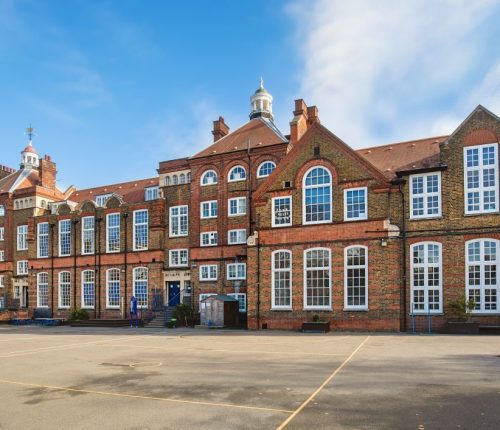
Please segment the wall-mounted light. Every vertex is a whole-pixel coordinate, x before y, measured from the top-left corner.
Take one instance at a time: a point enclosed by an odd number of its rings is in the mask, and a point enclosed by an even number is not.
[[[388,240],[384,238],[382,240],[381,238],[380,244],[382,247],[386,247],[388,244]]]

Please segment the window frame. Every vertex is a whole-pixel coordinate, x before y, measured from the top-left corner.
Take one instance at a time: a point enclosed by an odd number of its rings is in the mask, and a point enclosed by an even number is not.
[[[106,309],[120,309],[121,293],[121,277],[120,270],[117,268],[110,268],[106,270]],[[114,305],[110,305],[110,296],[109,294],[110,282],[118,283],[118,292],[119,290],[118,299],[118,304]],[[118,280],[109,280],[111,272],[116,273],[118,273]]]
[[[464,211],[465,215],[477,215],[493,213],[498,213],[500,209],[499,198],[499,170],[498,166],[499,162],[498,153],[498,142],[490,142],[492,143],[463,147],[463,164],[464,176],[463,180],[464,192]],[[493,190],[495,194],[495,209],[484,210],[484,192]],[[483,183],[484,179],[484,175],[483,174],[485,169],[490,169],[494,168],[495,178],[495,187],[484,187]],[[483,150],[488,147],[493,147],[494,149],[495,163],[486,167],[483,163]],[[468,192],[479,192],[479,210],[468,210]],[[478,149],[478,160],[479,162],[477,167],[467,167],[467,150]],[[478,170],[479,187],[470,189],[468,187],[468,180],[467,173],[472,170]]]
[[[71,219],[62,219],[64,220],[59,220],[58,225],[58,256],[61,257],[66,257],[71,255],[71,247],[72,243],[71,230]],[[63,235],[69,237],[68,252],[63,254],[62,249],[63,239]],[[63,231],[62,228],[63,225],[68,225],[69,227],[68,231]]]
[[[91,255],[95,253],[95,216],[86,216],[81,218],[81,255]],[[86,242],[86,233],[88,233],[91,232],[90,236],[91,240],[91,251],[87,251],[85,248]],[[85,227],[86,221],[92,219],[92,228]]]
[[[293,310],[293,298],[292,294],[293,284],[293,255],[291,250],[285,249],[280,249],[272,252],[271,261],[271,303],[271,310]],[[277,273],[289,273],[288,289],[289,291],[289,305],[276,305],[276,277]],[[275,265],[276,261],[276,256],[280,253],[284,253],[288,254],[290,261],[290,267],[282,269],[276,269]]]
[[[314,225],[331,223],[333,219],[333,176],[331,171],[326,167],[322,165],[314,165],[307,170],[303,176],[302,183],[302,221],[303,225]],[[329,197],[329,219],[318,221],[307,221],[306,204],[306,198],[307,190],[312,189],[325,187],[329,186],[330,190]],[[316,169],[323,169],[329,174],[330,180],[328,184],[314,185],[306,185],[306,181],[309,174]]]
[[[277,166],[275,162],[271,160],[266,160],[262,162],[261,162],[258,167],[257,170],[257,177],[258,179],[263,178],[265,178],[269,176],[273,173]],[[261,170],[264,166],[264,165],[268,163],[275,165],[271,173],[263,175],[261,174]]]
[[[441,171],[435,171],[431,172],[417,174],[413,174],[409,176],[410,212],[410,219],[414,220],[423,219],[427,219],[438,218],[442,216],[442,176]],[[428,197],[433,197],[431,196],[437,195],[438,199],[438,214],[428,214]],[[430,176],[438,176],[438,192],[427,193],[427,181]],[[413,215],[414,205],[414,199],[419,197],[423,198],[423,205],[424,215]],[[421,194],[414,194],[413,189],[413,181],[422,176],[424,183],[424,192]]]
[[[67,271],[62,271],[58,273],[58,309],[67,309],[71,308],[71,272],[66,270]],[[65,295],[62,294],[62,289],[66,287],[68,291],[67,298],[69,302],[68,304],[63,304],[63,299]],[[62,279],[63,275],[68,275],[68,280],[63,282]]]
[[[49,256],[50,251],[49,240],[49,231],[50,227],[48,222],[37,223],[37,258],[48,258]],[[43,238],[46,243],[46,255],[42,255],[41,251],[40,253],[42,243],[40,238]],[[46,232],[41,233],[41,226],[46,226]]]
[[[368,187],[356,187],[354,188],[348,188],[344,189],[343,195],[344,201],[344,221],[347,222],[364,220],[368,220]],[[353,191],[364,192],[364,203],[365,209],[363,215],[356,217],[349,217],[348,200],[348,194]]]
[[[17,241],[16,239],[17,245],[17,251],[24,251],[28,250],[28,227],[27,223],[22,225],[18,225],[17,228]]]
[[[189,205],[177,205],[169,207],[169,237],[185,237],[189,235]],[[179,218],[178,225],[179,231],[178,235],[173,233],[173,218]],[[186,218],[186,230],[184,234],[181,230],[181,219],[185,216]],[[179,209],[179,214],[175,215],[172,215],[172,211],[175,209]],[[186,214],[181,214],[181,209],[186,208]]]
[[[247,231],[244,227],[243,229],[231,229],[227,231],[228,245],[237,245],[246,244],[247,242]],[[245,240],[241,241],[231,241],[231,233],[236,233],[236,234],[238,238],[238,233],[240,233],[243,232],[244,234]]]
[[[467,300],[468,300],[470,296],[469,291],[472,289],[480,289],[480,309],[475,309],[471,311],[471,314],[476,315],[496,315],[500,314],[500,284],[499,279],[500,257],[500,242],[499,240],[487,237],[482,237],[469,240],[465,242],[465,292]],[[496,264],[496,310],[485,309],[485,301],[486,289],[492,289],[487,287],[484,281],[485,277],[485,266],[491,265],[491,262],[486,262],[484,259],[484,242],[492,242],[496,244],[496,261],[493,262]],[[469,273],[471,264],[472,265],[480,266],[480,286],[471,286],[469,283]],[[469,245],[478,241],[480,245],[480,260],[472,264],[469,260]]]
[[[49,306],[49,276],[47,272],[39,272],[37,275],[37,308],[48,308]],[[46,304],[42,304],[40,292],[40,290],[42,286],[46,289],[46,293],[45,298]],[[41,280],[40,280],[43,275],[45,279],[46,277],[46,282],[41,282]]]
[[[132,292],[135,297],[136,297],[137,301],[137,309],[148,309],[149,287],[149,271],[147,267],[141,266],[139,267],[135,267],[132,272],[132,283],[133,287]],[[138,297],[137,291],[138,283],[145,283],[146,292],[145,295],[145,299],[141,297]],[[146,276],[146,280],[138,278],[138,273],[145,272]]]
[[[217,246],[218,244],[218,232],[216,231],[207,231],[205,232],[201,232],[200,235],[200,247],[210,247]],[[205,244],[203,240],[204,236],[208,236],[209,240],[207,244]],[[213,238],[215,238],[215,243],[211,243]]]
[[[4,241],[5,235],[5,230],[4,226],[0,226],[0,241]]]
[[[121,250],[121,213],[119,212],[106,213],[106,253],[119,253]],[[110,230],[114,229],[118,231],[117,249],[111,249],[110,244]],[[118,225],[111,226],[109,221],[111,217],[118,217]]]
[[[95,274],[96,276],[95,270],[86,269],[81,272],[81,309],[95,309]],[[90,284],[92,284],[92,305],[86,305],[86,298],[85,289]],[[92,274],[92,281],[85,280],[85,276],[88,272]]]
[[[229,170],[228,175],[228,180],[227,178],[228,183],[246,181],[248,176],[246,168],[242,165],[235,165]],[[239,177],[241,178],[232,179],[231,176],[233,176],[234,172],[237,169],[242,169],[243,171],[244,176],[243,178]]]
[[[303,306],[304,310],[319,310],[332,311],[332,255],[332,251],[330,248],[322,247],[315,247],[313,248],[304,249],[303,254]],[[317,250],[328,251],[328,256],[327,260],[328,262],[328,266],[321,269],[322,270],[328,270],[329,283],[328,287],[329,295],[329,305],[307,305],[307,273],[310,269],[311,271],[318,268],[307,269],[307,254],[312,251],[319,251]]]
[[[159,186],[154,186],[144,187],[144,200],[147,201],[152,201],[157,200],[160,196]]]
[[[0,262],[4,262],[5,260],[5,252],[4,250],[0,250]]]
[[[29,261],[27,260],[18,260],[16,266],[16,272],[17,276],[25,276],[29,274]],[[25,270],[20,270],[20,268],[23,269]]]
[[[367,311],[369,308],[369,256],[368,247],[364,245],[356,245],[351,245],[344,248],[344,309],[347,311]],[[365,273],[364,277],[365,287],[365,305],[348,305],[349,298],[348,291],[349,286],[348,283],[348,273],[349,269],[364,269]],[[348,250],[359,248],[364,250],[365,265],[356,265],[348,266]]]
[[[271,219],[272,223],[272,227],[276,228],[292,226],[293,222],[293,199],[292,195],[288,195],[284,196],[274,197],[272,199],[272,215]],[[277,224],[275,215],[277,214],[275,213],[276,207],[276,201],[279,200],[284,200],[282,199],[287,199],[289,200],[290,212],[290,216],[289,214],[290,219],[289,223]]]
[[[247,267],[246,263],[243,263],[239,262],[237,263],[227,263],[226,268],[226,280],[230,281],[237,280],[246,280],[247,274]],[[243,266],[244,270],[244,275],[239,277],[238,272],[238,268],[239,266]],[[235,277],[230,277],[230,269],[234,266],[236,267],[235,271],[236,275]]]
[[[216,200],[206,200],[208,201],[204,201],[200,202],[200,219],[214,219],[218,217],[218,201]],[[208,209],[209,215],[207,216],[204,215],[204,205],[208,205]],[[212,215],[213,210],[215,204],[215,215]]]
[[[178,248],[176,249],[170,249],[169,252],[169,267],[189,267],[189,250],[186,248]],[[173,264],[174,259],[173,256],[174,252],[179,254],[178,258],[180,263],[178,264]],[[182,260],[181,253],[185,251],[186,253],[186,264],[182,264]]]
[[[200,180],[200,186],[206,186],[217,185],[218,183],[218,175],[216,171],[212,169],[208,169],[202,173]],[[205,183],[204,182],[206,177],[209,172],[213,172],[215,175],[215,182]]]
[[[438,314],[443,314],[443,262],[442,243],[434,241],[421,241],[410,244],[410,251],[410,314],[417,315]],[[416,265],[423,268],[424,284],[423,286],[415,286],[414,270],[415,266],[413,254],[414,254],[414,248],[421,245],[424,245],[424,263]],[[439,265],[431,264],[428,261],[428,245],[438,245]],[[439,271],[439,286],[429,286],[429,267],[438,267]],[[420,290],[424,291],[424,310],[415,310],[414,290]],[[439,305],[438,309],[429,309],[429,290],[438,290],[439,294]]]
[[[0,204],[0,217],[6,216],[5,215],[5,206],[2,204]]]
[[[228,217],[232,217],[243,216],[247,215],[247,201],[246,196],[240,196],[238,197],[229,198],[228,201]],[[237,211],[240,207],[240,206],[238,202],[242,199],[245,203],[245,211],[243,212],[239,212],[239,211],[233,214],[231,212],[231,203],[232,201],[236,201],[236,207]]]
[[[110,198],[113,196],[113,193],[107,193],[109,194],[96,195],[95,198],[95,202],[97,207],[105,207],[108,200]]]
[[[149,209],[139,209],[133,211],[133,251],[144,251],[149,249]],[[145,244],[141,242],[138,246],[138,243],[137,243],[139,235],[138,232],[142,227],[143,229],[145,225]],[[139,213],[146,213],[146,220],[141,222],[137,222],[137,218]]]
[[[199,281],[202,282],[210,282],[217,281],[218,277],[218,265],[216,264],[205,264],[199,266]],[[208,267],[207,272],[210,276],[211,272],[210,268],[215,268],[215,277],[209,277],[203,278],[202,275],[202,268],[205,268],[203,267]]]

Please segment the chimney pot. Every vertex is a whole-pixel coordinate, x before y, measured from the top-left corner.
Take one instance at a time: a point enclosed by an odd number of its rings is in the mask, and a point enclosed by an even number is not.
[[[212,133],[214,137],[214,142],[218,141],[220,139],[225,136],[229,133],[229,127],[225,122],[223,117],[219,116],[218,120],[214,121],[213,124],[213,129]]]

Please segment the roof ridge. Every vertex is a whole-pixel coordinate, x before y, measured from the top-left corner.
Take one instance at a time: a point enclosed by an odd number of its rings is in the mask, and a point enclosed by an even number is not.
[[[108,187],[112,187],[121,185],[130,184],[136,182],[152,180],[159,180],[159,178],[157,177],[151,177],[149,178],[137,179],[133,180],[116,183],[111,184],[107,184],[93,187],[85,188],[77,188],[74,193],[79,192],[80,192],[97,189],[98,188]]]
[[[410,143],[421,142],[426,140],[435,139],[447,138],[450,136],[448,135],[441,135],[437,136],[432,136],[425,138],[416,139],[397,142],[386,144],[381,145],[377,145],[355,149],[356,152],[372,149],[378,148],[382,148],[390,146],[407,144]]]

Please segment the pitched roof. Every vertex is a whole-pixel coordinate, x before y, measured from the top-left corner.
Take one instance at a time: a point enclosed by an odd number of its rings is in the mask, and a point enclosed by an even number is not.
[[[122,197],[123,201],[127,203],[136,203],[144,201],[144,188],[158,185],[159,181],[158,176],[154,178],[150,178],[102,186],[80,190],[76,190],[68,196],[68,200],[69,200],[79,203],[88,200],[95,201],[96,196],[107,194],[116,194]]]
[[[249,141],[250,143],[250,148],[256,148],[286,143],[286,138],[280,132],[272,122],[262,118],[254,118],[236,130],[220,139],[210,146],[190,158],[193,159],[218,154],[246,150]]]
[[[21,169],[7,176],[0,180],[0,193],[8,192],[12,192],[19,189],[32,187],[38,184],[39,175],[38,174],[38,170],[34,169]]]
[[[387,178],[391,178],[395,176],[397,171],[408,170],[438,166],[440,159],[439,155],[440,151],[439,144],[447,139],[449,136],[438,136],[423,139],[403,142],[367,148],[356,150],[356,152],[368,161],[384,174]]]

